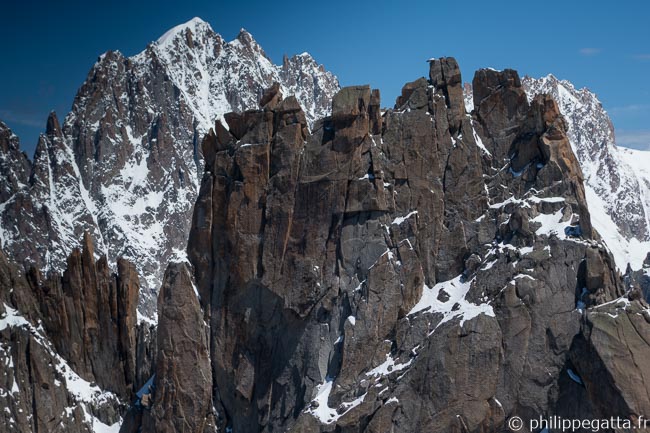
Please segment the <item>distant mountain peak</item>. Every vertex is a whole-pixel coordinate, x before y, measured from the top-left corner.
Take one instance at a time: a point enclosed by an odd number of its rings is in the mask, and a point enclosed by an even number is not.
[[[240,39],[238,38],[252,37],[252,35],[243,27],[241,28],[240,29],[237,38]]]
[[[44,270],[62,270],[67,256],[87,229],[92,234],[97,250],[107,254],[110,264],[121,256],[132,259],[142,276],[144,315],[151,316],[155,307],[152,294],[159,288],[165,264],[172,258],[182,258],[187,241],[192,208],[198,192],[202,162],[201,143],[205,135],[225,113],[257,109],[265,89],[277,81],[285,98],[294,95],[303,109],[309,125],[330,113],[332,96],[339,90],[338,79],[305,53],[290,58],[285,66],[273,64],[249,32],[243,29],[233,41],[227,43],[202,19],[194,18],[170,29],[139,53],[128,58],[117,51],[108,51],[99,57],[75,97],[72,109],[61,125],[54,115],[48,118],[46,132],[39,141],[33,168],[18,155],[12,155],[13,167],[0,167],[6,172],[16,173],[16,181],[0,183],[0,197],[7,200],[0,209],[0,241],[16,262],[34,264]],[[7,148],[17,146],[5,130]],[[15,216],[23,214],[24,224],[15,225]]]
[[[156,44],[160,45],[164,45],[178,36],[185,33],[185,31],[189,29],[192,33],[196,35],[200,30],[206,30],[213,31],[210,24],[198,17],[195,17],[190,20],[186,22],[173,27],[166,32],[156,40]]]

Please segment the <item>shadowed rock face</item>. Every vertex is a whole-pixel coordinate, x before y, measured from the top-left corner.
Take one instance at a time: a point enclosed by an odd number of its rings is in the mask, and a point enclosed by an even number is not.
[[[201,309],[193,287],[192,276],[187,266],[183,264],[171,263],[167,269],[158,302],[159,319],[157,336],[158,340],[158,350],[156,360],[155,397],[151,411],[146,412],[143,417],[143,431],[169,433],[185,431],[199,433],[215,431],[211,400],[212,382],[207,336],[207,328],[203,320]]]
[[[575,340],[571,360],[581,374],[589,400],[594,405],[596,413],[616,414],[636,421],[641,416],[647,414],[650,407],[650,397],[648,393],[650,381],[650,317],[646,308],[637,302],[627,305],[627,299],[620,302],[596,307],[586,314],[581,335]]]

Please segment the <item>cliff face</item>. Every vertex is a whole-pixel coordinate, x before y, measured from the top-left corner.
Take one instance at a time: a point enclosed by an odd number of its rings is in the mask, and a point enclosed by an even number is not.
[[[459,68],[453,58],[431,60],[429,78],[406,84],[394,110],[381,113],[379,92],[366,86],[343,88],[333,99],[332,116],[321,120],[309,131],[305,115],[294,97],[282,99],[275,87],[263,99],[264,109],[227,115],[202,142],[206,168],[195,208],[188,249],[204,319],[208,324],[216,427],[236,431],[501,431],[508,416],[527,418],[557,414],[579,418],[640,415],[650,410],[643,396],[645,387],[621,380],[627,367],[643,378],[649,372],[645,363],[630,364],[648,348],[644,339],[610,330],[648,326],[634,313],[646,308],[644,302],[621,298],[627,290],[606,249],[597,240],[586,204],[582,171],[567,139],[566,123],[552,97],[541,95],[529,102],[516,71],[479,70],[474,77],[474,111],[466,114]],[[629,357],[620,359],[612,354],[631,345],[635,347]],[[171,402],[157,401],[171,411]]]
[[[159,297],[158,347],[156,360],[154,389],[156,390],[152,409],[143,414],[143,430],[164,433],[187,431],[199,433],[214,431],[214,414],[211,402],[212,378],[209,355],[207,326],[204,321],[188,265],[172,263],[167,269]]]
[[[560,111],[567,122],[567,136],[583,171],[585,191],[594,225],[600,236],[612,253],[620,270],[624,270],[629,262],[634,270],[640,268],[650,248],[649,228],[650,214],[650,177],[646,168],[650,165],[650,153],[616,146],[615,133],[612,122],[597,96],[587,88],[577,89],[569,82],[549,75],[541,78],[524,77],[521,81],[529,102],[537,95],[548,94],[557,102]],[[469,84],[464,87],[466,108],[471,111],[473,107],[473,88]]]

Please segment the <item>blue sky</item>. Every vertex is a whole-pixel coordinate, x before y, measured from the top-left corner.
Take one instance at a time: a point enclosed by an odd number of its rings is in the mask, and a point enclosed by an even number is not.
[[[106,50],[117,49],[128,55],[135,54],[171,27],[197,16],[207,21],[227,40],[233,39],[242,26],[250,31],[274,62],[279,63],[285,53],[290,55],[307,51],[339,77],[342,85],[369,84],[382,91],[382,105],[391,106],[404,83],[427,74],[426,58],[452,55],[459,61],[464,81],[470,81],[475,70],[482,67],[515,68],[523,75],[540,76],[550,73],[596,92],[613,119],[619,144],[650,149],[650,2],[620,0],[616,2],[593,1],[468,1],[458,2],[433,0],[408,2],[354,1],[331,0],[323,2],[297,1],[269,2],[182,1],[131,2],[116,0],[96,6],[86,1],[13,1],[3,5],[3,19],[0,28],[0,118],[9,124],[21,138],[22,146],[31,156],[39,133],[43,130],[48,112],[55,109],[61,118],[69,111],[74,95],[97,57]]]

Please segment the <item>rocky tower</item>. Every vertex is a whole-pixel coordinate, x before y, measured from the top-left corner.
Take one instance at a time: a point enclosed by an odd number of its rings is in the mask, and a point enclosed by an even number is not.
[[[54,114],[48,120],[46,133],[40,138],[31,170],[28,159],[18,151],[17,140],[4,124],[0,124],[0,160],[4,175],[0,188],[0,241],[15,262],[38,265],[43,271],[64,270],[66,257],[86,231],[90,232],[100,253],[107,255],[111,267],[122,255],[135,263],[142,278],[142,312],[153,317],[155,309],[155,291],[159,288],[165,267],[171,258],[183,258],[203,161],[200,142],[215,120],[227,112],[256,108],[263,89],[277,81],[284,94],[295,94],[310,124],[329,113],[331,97],[338,89],[337,79],[305,53],[284,60],[283,65],[274,65],[249,33],[243,29],[234,41],[227,42],[202,20],[196,18],[172,29],[137,55],[129,57],[112,50],[99,57],[75,98],[72,109],[61,126]]]
[[[161,433],[172,433],[184,431],[199,433],[214,432],[214,414],[211,402],[212,380],[208,343],[208,334],[193,282],[191,272],[186,264],[171,263],[167,269],[159,297],[158,347],[155,371],[155,397],[152,410],[143,413],[143,430]]]
[[[118,262],[117,273],[110,273],[105,256],[96,262],[90,235],[86,234],[83,240],[83,250],[75,249],[67,259],[67,267],[62,276],[52,273],[45,280],[34,267],[26,274],[8,260],[0,250],[0,403],[4,409],[0,415],[4,432],[70,432],[107,431],[109,427],[118,428],[126,405],[131,402],[135,392],[151,375],[151,355],[154,351],[155,338],[151,337],[152,330],[145,324],[137,326],[136,309],[138,303],[139,281],[134,265],[122,259]]]
[[[567,137],[567,125],[554,99],[544,94],[529,101],[516,71],[479,70],[474,77],[473,113],[465,112],[460,71],[454,58],[431,59],[429,77],[405,85],[394,109],[381,114],[379,92],[364,86],[343,88],[333,99],[331,116],[316,122],[310,133],[305,114],[294,97],[282,98],[276,85],[263,99],[263,110],[227,114],[203,141],[205,169],[194,214],[188,247],[204,319],[209,323],[213,405],[219,431],[342,431],[351,432],[418,431],[502,431],[506,418],[557,415],[575,418],[635,417],[650,411],[643,382],[650,369],[644,359],[648,321],[643,301],[624,299],[626,289],[606,248],[596,240],[585,198],[583,174]],[[183,402],[163,401],[156,396],[159,414]],[[170,372],[155,393],[169,394]],[[190,423],[201,423],[207,414],[203,409]]]
[[[650,152],[621,148],[616,145],[613,125],[597,96],[588,89],[577,89],[569,82],[549,75],[538,79],[525,76],[522,80],[522,85],[530,102],[537,94],[549,94],[554,98],[568,125],[567,134],[585,177],[585,190],[595,227],[614,255],[619,269],[624,270],[629,262],[634,269],[639,269],[650,247],[650,239],[648,229],[650,225],[650,173],[646,168],[650,163]],[[466,106],[469,111],[473,108],[472,85],[465,85]]]
[[[639,269],[650,248],[650,175],[647,168],[650,164],[650,152],[621,148],[616,145],[614,129],[611,121],[595,94],[585,88],[577,89],[566,80],[559,80],[552,75],[538,79],[524,77],[522,83],[530,98],[539,93],[548,93],[557,100],[561,111],[570,125],[568,135],[585,175],[585,184],[590,207],[599,231],[613,253],[619,267],[623,271],[629,262],[634,269]]]

